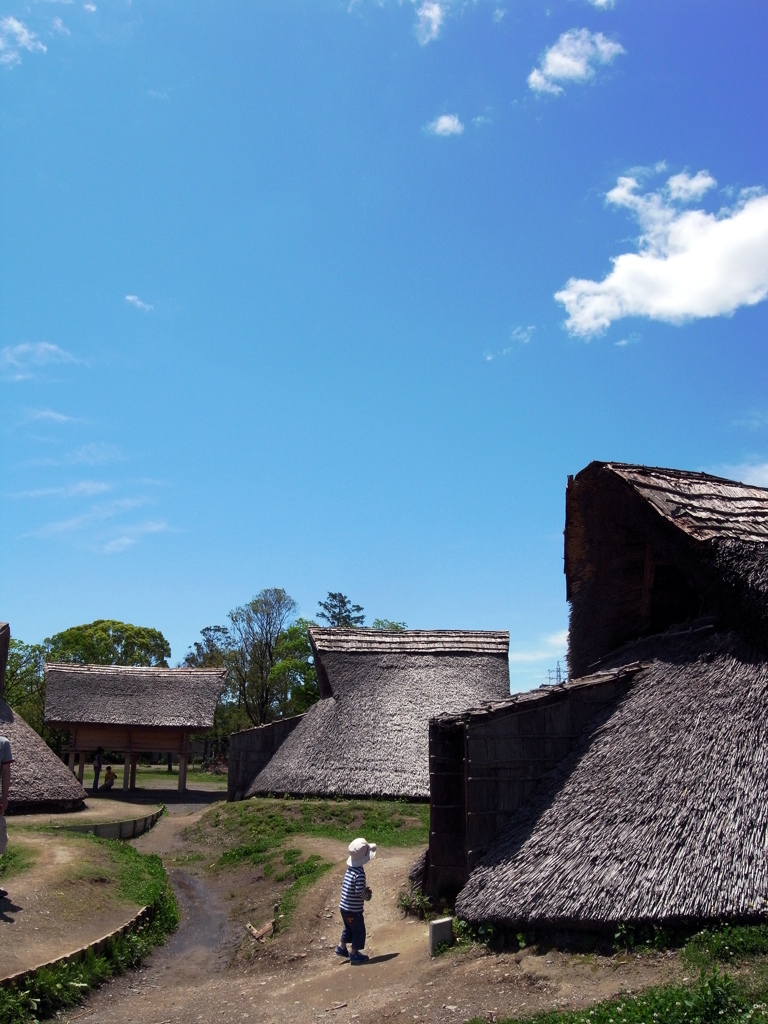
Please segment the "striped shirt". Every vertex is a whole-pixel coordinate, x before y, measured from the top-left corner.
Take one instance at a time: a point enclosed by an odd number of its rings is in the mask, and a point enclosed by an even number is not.
[[[360,867],[347,867],[343,883],[340,904],[340,910],[356,914],[364,911],[364,896],[366,885],[366,877],[364,869]]]

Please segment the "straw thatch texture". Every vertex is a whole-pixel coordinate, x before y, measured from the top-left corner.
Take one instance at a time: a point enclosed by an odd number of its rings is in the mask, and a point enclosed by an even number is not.
[[[0,622],[0,700],[4,700],[4,683],[10,646],[10,628],[8,624]]]
[[[199,731],[212,727],[216,704],[225,684],[226,669],[203,669],[111,666],[68,664],[46,664],[45,669],[46,681],[45,724],[60,727],[81,724],[168,727]]]
[[[14,760],[11,769],[11,783],[9,795],[9,814],[29,812],[60,811],[79,809],[86,795],[76,778],[39,736],[5,701],[0,701],[0,734],[10,739]]]
[[[499,700],[509,695],[508,634],[410,631],[334,630],[310,629],[323,699],[313,706],[249,788],[247,795],[270,792],[310,795],[386,796],[425,800],[429,795],[428,719],[445,712],[457,712],[486,700]]]
[[[768,803],[763,792],[768,765],[768,662],[734,634],[701,630],[670,633],[628,645],[613,661],[651,661],[587,737],[541,784],[537,794],[512,824],[501,833],[458,897],[456,911],[471,922],[493,922],[507,928],[537,927],[600,928],[623,922],[695,921],[717,918],[750,918],[768,911]]]

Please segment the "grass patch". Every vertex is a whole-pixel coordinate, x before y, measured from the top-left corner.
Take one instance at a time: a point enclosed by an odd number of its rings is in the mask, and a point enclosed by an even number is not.
[[[429,835],[429,805],[390,801],[334,800],[302,800],[257,798],[252,800],[230,804],[209,810],[185,836],[200,841],[210,840],[215,830],[215,841],[228,848],[219,856],[219,863],[232,865],[245,861],[262,864],[270,852],[279,848],[293,835],[317,836],[348,842],[356,835],[362,835],[379,845],[398,847],[427,844]]]
[[[691,987],[675,986],[651,989],[640,994],[595,1004],[589,1010],[557,1012],[546,1012],[523,1018],[508,1018],[498,1024],[516,1024],[524,1020],[528,1024],[768,1024],[768,985],[753,986],[739,985],[729,975],[719,975],[716,971]],[[467,1024],[487,1024],[480,1018],[475,1018]]]
[[[301,860],[301,851],[297,849],[288,849],[283,852],[282,860],[287,869],[275,874],[275,881],[282,882],[290,879],[291,883],[284,893],[279,902],[276,924],[276,932],[284,929],[290,922],[291,917],[296,908],[302,890],[309,888],[319,877],[332,867],[331,863],[325,861],[318,855],[310,855],[305,860]]]
[[[32,867],[37,859],[37,852],[24,845],[18,845],[9,842],[5,854],[0,857],[0,882],[13,877]]]
[[[682,955],[688,962],[701,966],[712,962],[731,963],[768,953],[768,924],[742,926],[725,926],[719,929],[706,929],[693,936],[686,944]]]
[[[14,987],[0,987],[0,1023],[5,1024],[28,1024],[54,1016],[57,1012],[78,1004],[88,992],[109,978],[136,966],[178,926],[178,910],[174,894],[159,858],[155,855],[141,855],[131,847],[120,845],[116,841],[92,839],[92,841],[107,846],[117,873],[118,886],[122,896],[128,901],[152,906],[153,919],[135,931],[111,941],[102,954],[89,953],[79,962],[61,964],[51,969],[39,970]]]

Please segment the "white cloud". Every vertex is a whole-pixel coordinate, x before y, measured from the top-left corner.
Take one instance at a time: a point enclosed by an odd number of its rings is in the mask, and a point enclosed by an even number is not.
[[[496,7],[494,11],[492,17],[494,22],[497,23],[501,22],[507,13],[506,9],[500,7]]]
[[[734,422],[733,426],[744,428],[753,431],[765,428],[768,424],[768,412],[754,409]]]
[[[46,342],[24,343],[13,346],[6,346],[0,350],[0,376],[15,381],[31,379],[37,370],[51,364],[81,363],[75,356],[56,345]]]
[[[566,327],[571,334],[586,337],[601,333],[615,321],[628,316],[641,316],[670,323],[731,314],[742,306],[756,304],[768,297],[768,196],[754,189],[743,191],[734,204],[711,214],[702,209],[681,209],[688,198],[697,199],[716,183],[705,170],[693,176],[682,174],[672,176],[658,191],[641,194],[637,177],[622,177],[606,197],[609,204],[631,210],[641,228],[636,251],[612,258],[613,270],[601,281],[571,278],[555,297],[567,310]]]
[[[20,21],[12,16],[7,16],[0,19],[0,65],[11,67],[21,62],[21,50],[32,52],[46,52],[46,47],[37,37],[34,32],[30,30]]]
[[[92,13],[96,11],[97,7],[94,3],[83,3],[83,7],[85,11]]]
[[[442,137],[446,137],[463,134],[464,126],[457,115],[453,114],[447,114],[440,116],[425,126],[425,131],[431,134]]]
[[[125,296],[125,302],[144,312],[153,311],[154,306],[143,301],[136,295],[130,294]]]
[[[119,553],[136,544],[145,536],[165,532],[169,529],[168,524],[163,521],[149,520],[122,530],[118,535],[104,543],[101,549],[103,553],[110,554]]]
[[[728,466],[724,467],[723,474],[728,478],[740,481],[746,484],[762,487],[768,487],[768,462],[752,462],[738,465]]]
[[[104,482],[92,481],[80,481],[73,484],[56,487],[40,488],[16,494],[14,497],[19,498],[35,499],[51,497],[57,498],[92,497],[112,490],[112,485]]]
[[[602,33],[591,33],[586,29],[572,29],[562,34],[557,41],[543,56],[538,67],[531,72],[528,78],[528,86],[535,91],[559,95],[565,91],[560,83],[583,83],[594,77],[596,66],[608,64],[625,51],[619,43],[609,39]]]
[[[510,663],[533,663],[551,659],[559,654],[563,654],[567,646],[568,638],[568,629],[543,636],[535,648],[514,651],[510,651],[509,656]]]
[[[417,10],[417,22],[415,28],[415,32],[418,42],[423,46],[438,38],[445,16],[445,6],[436,0],[424,0]]]
[[[31,409],[28,413],[28,419],[36,422],[41,421],[62,424],[75,422],[75,418],[71,416],[49,409]]]
[[[513,352],[522,345],[527,345],[530,341],[536,329],[534,325],[522,326],[518,325],[510,330],[510,339],[514,344],[499,351],[487,350],[483,353],[485,361],[490,362],[500,357],[506,356]]]
[[[592,5],[597,8],[606,10],[611,9],[615,6],[615,0],[588,0]]]
[[[61,17],[55,17],[52,23],[52,27],[53,31],[66,35],[71,35],[70,31],[64,23]]]
[[[488,115],[479,115],[472,118],[472,123],[478,128],[488,124],[492,124],[493,118]]]

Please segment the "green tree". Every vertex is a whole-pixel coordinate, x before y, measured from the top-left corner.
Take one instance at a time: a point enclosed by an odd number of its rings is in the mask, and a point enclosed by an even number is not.
[[[72,627],[45,640],[47,660],[88,664],[146,666],[167,666],[171,653],[170,646],[161,632],[153,628],[137,626],[113,620],[97,620],[88,624]]]
[[[209,741],[214,755],[218,757],[227,753],[230,735],[252,724],[240,698],[238,680],[233,670],[232,639],[226,627],[220,626],[212,626],[201,629],[201,640],[194,643],[184,659],[183,666],[195,668],[214,668],[223,667],[227,669],[226,685],[215,707],[213,728],[205,734],[205,739]]]
[[[279,702],[279,717],[289,717],[306,712],[320,697],[315,666],[308,635],[308,628],[315,623],[300,617],[288,626],[281,635],[276,646],[277,659],[271,673],[273,687]]]
[[[277,689],[281,681],[272,671],[279,660],[278,646],[282,635],[290,624],[296,610],[296,602],[281,588],[265,588],[247,604],[236,608],[229,613],[231,645],[230,652],[232,671],[237,682],[239,699],[253,724],[262,725],[278,716],[284,694]]]
[[[46,649],[44,645],[29,645],[15,639],[11,639],[4,689],[5,700],[41,736],[44,732],[43,722],[44,718],[45,690],[44,664],[46,659]]]
[[[380,630],[385,630],[399,632],[407,630],[407,626],[405,622],[396,621],[380,618],[375,618],[370,628]]]
[[[333,627],[355,627],[363,625],[365,618],[362,607],[351,603],[347,596],[339,592],[329,592],[326,601],[318,601],[319,609],[318,617]]]

